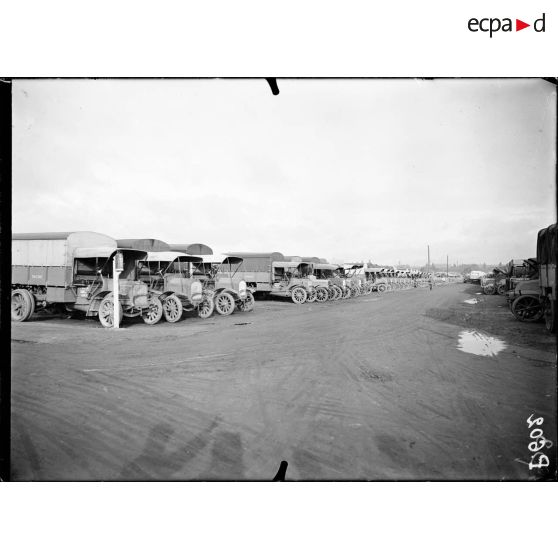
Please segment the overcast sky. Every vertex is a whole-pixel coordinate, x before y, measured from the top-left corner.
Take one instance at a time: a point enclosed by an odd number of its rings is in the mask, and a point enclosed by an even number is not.
[[[265,80],[16,80],[13,85],[13,232],[92,230],[118,238],[158,238],[168,242],[203,242],[217,251],[281,251],[284,255],[319,256],[334,261],[369,260],[383,264],[424,265],[429,243],[433,262],[463,262],[494,263],[535,256],[536,232],[555,221],[555,178],[556,104],[555,87],[541,80],[279,80],[280,95],[274,97]]]

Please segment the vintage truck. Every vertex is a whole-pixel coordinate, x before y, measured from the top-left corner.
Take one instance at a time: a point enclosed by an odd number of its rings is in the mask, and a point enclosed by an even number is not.
[[[378,267],[365,267],[364,270],[365,277],[367,282],[370,286],[371,291],[384,292],[389,289],[389,285],[384,268]]]
[[[274,261],[271,267],[271,271],[268,280],[270,284],[269,294],[276,297],[291,298],[294,303],[301,304],[309,300],[315,299],[315,291],[312,278],[312,264],[306,262],[288,261]]]
[[[255,302],[253,293],[248,287],[239,270],[243,262],[243,258],[235,256],[223,255],[203,255],[200,262],[195,265],[194,275],[200,278],[204,286],[204,292],[213,298],[215,309],[220,315],[231,315],[235,309],[246,312],[254,310]]]
[[[258,293],[271,293],[273,282],[273,262],[289,260],[281,252],[226,252],[225,255],[239,257],[244,260],[236,273],[246,282],[248,288]]]
[[[113,291],[113,260],[117,255],[122,262],[123,269],[119,279],[119,302],[122,308],[120,318],[140,315],[147,324],[156,323],[162,314],[161,302],[149,299],[147,286],[137,278],[137,262],[146,256],[146,251],[130,249],[118,249],[116,240],[106,235],[93,232],[26,233],[12,235],[12,297],[11,318],[15,321],[26,321],[38,310],[50,311],[54,309],[64,309],[72,313],[83,313],[87,316],[97,316],[104,327],[112,327],[114,315]]]
[[[480,286],[484,294],[488,295],[497,294],[505,294],[506,288],[507,271],[500,268],[494,268],[493,270],[481,278]]]
[[[513,259],[508,263],[507,268],[505,287],[505,292],[513,290],[518,283],[524,281],[528,281],[532,279],[536,276],[538,277],[539,265],[536,258],[529,258],[527,259]]]
[[[202,282],[194,276],[194,266],[203,261],[200,256],[194,256],[174,251],[158,251],[154,252],[148,252],[145,258],[139,262],[139,278],[148,285],[150,295],[155,296],[161,301],[164,315],[167,322],[174,323],[181,319],[185,311],[197,311],[199,317],[205,319],[212,315],[214,308],[213,297],[204,295]]]
[[[359,263],[353,264],[349,263],[344,265],[345,277],[347,286],[350,290],[350,296],[355,297],[365,294],[364,285],[366,281],[366,277],[364,273],[364,265]]]
[[[546,328],[549,333],[555,333],[558,329],[557,288],[557,271],[556,271],[558,255],[558,224],[555,223],[546,228],[539,231],[537,238],[537,258],[539,269],[539,285],[541,302],[543,306],[545,323]]]
[[[343,296],[342,284],[340,286],[336,280],[336,273],[339,266],[332,264],[318,262],[320,263],[313,263],[313,283],[316,288],[316,301],[323,302],[328,300],[340,300]]]

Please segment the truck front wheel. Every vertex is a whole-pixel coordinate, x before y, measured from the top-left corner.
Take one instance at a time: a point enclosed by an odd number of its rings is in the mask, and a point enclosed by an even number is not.
[[[99,308],[98,313],[98,317],[101,324],[106,328],[112,328],[114,325],[114,309],[113,298],[112,293],[104,297],[101,302]],[[122,306],[119,302],[120,308],[119,314],[121,323],[123,317],[123,313]]]

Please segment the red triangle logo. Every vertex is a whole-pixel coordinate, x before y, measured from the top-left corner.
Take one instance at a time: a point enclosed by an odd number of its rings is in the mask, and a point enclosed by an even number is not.
[[[516,19],[516,31],[519,31],[526,28],[530,26],[531,25],[522,21],[523,20]]]

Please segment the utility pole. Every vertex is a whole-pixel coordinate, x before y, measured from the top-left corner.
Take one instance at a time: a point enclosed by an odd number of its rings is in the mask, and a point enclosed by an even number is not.
[[[447,255],[446,267],[447,269],[447,277],[449,281],[449,255]]]
[[[120,274],[123,270],[123,256],[121,252],[116,252],[113,257],[113,329],[119,329],[120,321],[120,314],[119,291],[119,278]]]
[[[430,273],[430,250],[429,245],[427,245],[428,255],[427,272],[428,273]]]

